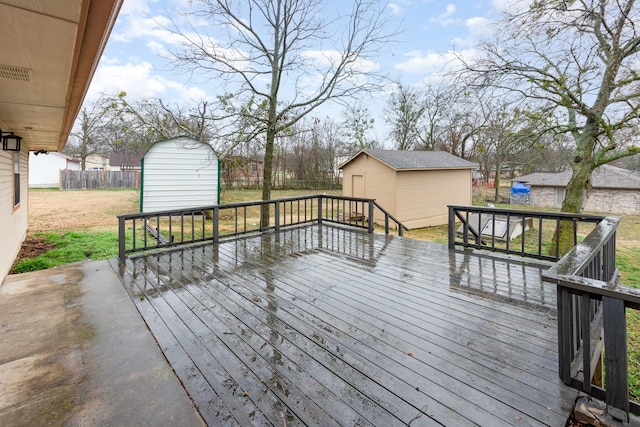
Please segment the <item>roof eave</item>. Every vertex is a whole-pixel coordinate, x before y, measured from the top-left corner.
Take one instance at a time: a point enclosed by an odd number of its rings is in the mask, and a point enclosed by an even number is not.
[[[81,23],[79,23],[68,90],[60,136],[58,142],[58,150],[62,150],[65,146],[73,125],[86,95],[90,83],[95,73],[106,44],[124,0],[88,0],[83,2]]]

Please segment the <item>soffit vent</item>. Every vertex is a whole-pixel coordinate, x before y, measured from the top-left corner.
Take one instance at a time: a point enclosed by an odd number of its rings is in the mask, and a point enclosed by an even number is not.
[[[6,65],[0,65],[0,78],[30,82],[31,80],[31,69],[16,66]]]

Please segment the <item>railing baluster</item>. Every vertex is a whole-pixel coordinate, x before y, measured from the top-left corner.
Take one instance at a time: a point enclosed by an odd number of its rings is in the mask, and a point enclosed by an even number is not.
[[[538,256],[541,257],[542,255],[542,230],[543,218],[541,217],[539,217],[538,226]]]
[[[182,213],[180,214],[181,228],[181,242],[184,242],[184,213]]]
[[[556,235],[555,233],[556,238],[554,244],[555,242],[555,256],[559,259],[561,256],[560,252],[560,248],[561,234],[560,235],[561,227],[561,223],[559,218],[557,219],[556,220]]]
[[[605,402],[607,406],[607,413],[616,419],[629,422],[629,399],[628,376],[627,345],[627,332],[624,300],[603,296],[604,324],[606,384]]]
[[[591,369],[591,322],[592,318],[591,313],[591,299],[589,293],[585,293],[580,296],[580,316],[582,340],[583,374],[583,390],[586,394],[591,392],[591,380],[592,376]]]

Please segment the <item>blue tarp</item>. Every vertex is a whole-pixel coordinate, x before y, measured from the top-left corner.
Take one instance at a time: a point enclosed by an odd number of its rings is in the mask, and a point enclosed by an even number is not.
[[[529,187],[522,183],[516,183],[511,187],[510,192],[513,195],[519,194],[523,194],[527,195],[530,194],[530,187]]]

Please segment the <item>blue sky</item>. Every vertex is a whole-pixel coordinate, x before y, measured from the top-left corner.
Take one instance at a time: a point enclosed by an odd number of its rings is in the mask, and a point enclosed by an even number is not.
[[[178,12],[189,0],[124,0],[123,6],[87,95],[87,102],[94,100],[100,92],[112,94],[126,91],[128,100],[146,97],[157,97],[172,103],[187,104],[205,98],[212,98],[226,90],[213,82],[203,82],[175,70],[166,53],[178,42],[176,36],[164,28],[170,26],[169,16],[179,19]],[[401,32],[394,44],[380,52],[379,56],[371,58],[381,71],[407,85],[422,85],[446,75],[446,68],[453,58],[454,49],[468,56],[474,55],[474,47],[480,39],[490,37],[501,11],[513,4],[513,0],[469,0],[463,1],[429,0],[395,0],[388,3],[387,10],[390,25],[398,28]],[[378,124],[382,123],[381,108],[386,102],[386,94],[380,93],[380,102],[373,102],[372,114]],[[328,11],[335,4],[341,4],[346,0],[331,0],[326,2]],[[384,138],[384,129],[377,127],[375,133],[378,138]]]

